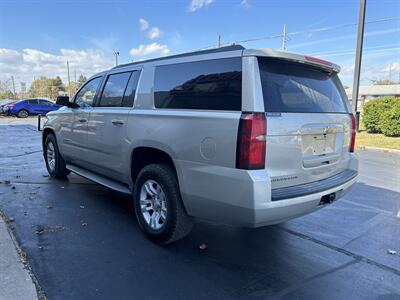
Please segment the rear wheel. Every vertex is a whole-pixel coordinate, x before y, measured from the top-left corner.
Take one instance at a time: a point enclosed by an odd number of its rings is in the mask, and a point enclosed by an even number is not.
[[[65,161],[61,156],[59,152],[58,147],[55,136],[53,134],[49,134],[46,138],[44,146],[44,156],[47,170],[49,174],[52,178],[64,178],[71,172],[66,169],[66,165]]]
[[[138,175],[135,185],[134,194],[134,203],[136,216],[140,226],[148,238],[160,244],[167,244],[183,238],[191,231],[193,224],[193,218],[187,215],[183,205],[177,179],[174,171],[167,164],[151,164],[143,168]]]
[[[29,116],[29,112],[27,110],[23,109],[20,109],[22,110],[18,111],[17,116],[19,118],[27,118]]]

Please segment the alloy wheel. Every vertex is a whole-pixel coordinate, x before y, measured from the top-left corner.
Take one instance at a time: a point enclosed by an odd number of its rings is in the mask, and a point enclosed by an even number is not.
[[[53,171],[55,170],[56,161],[55,148],[53,142],[49,141],[47,145],[46,156],[47,163],[50,170]]]
[[[153,180],[146,180],[142,186],[140,192],[140,207],[142,215],[146,223],[154,230],[159,230],[165,225],[167,217],[167,201],[166,196],[160,184]]]

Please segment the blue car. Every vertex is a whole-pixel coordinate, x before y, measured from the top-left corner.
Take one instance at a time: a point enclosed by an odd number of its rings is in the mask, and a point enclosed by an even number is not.
[[[16,116],[20,118],[25,118],[31,115],[43,115],[51,111],[58,110],[61,106],[54,103],[48,100],[44,99],[29,99],[27,100],[21,100],[11,105],[9,113]]]

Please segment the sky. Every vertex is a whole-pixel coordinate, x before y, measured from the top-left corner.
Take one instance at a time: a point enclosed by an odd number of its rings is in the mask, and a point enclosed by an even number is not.
[[[144,1],[112,0],[53,0],[31,1],[21,0],[0,0],[0,81],[14,76],[18,93],[21,82],[31,83],[33,79],[42,76],[53,77],[59,75],[65,83],[67,79],[66,61],[69,60],[71,80],[83,73],[86,77],[115,65],[114,51],[119,51],[119,63],[123,63],[217,46],[219,33],[222,45],[254,38],[281,35],[285,23],[288,35],[286,51],[319,57],[339,64],[342,69],[340,77],[345,86],[352,86],[357,30],[358,13],[359,0],[274,0],[186,0],[176,1],[150,0]],[[378,79],[400,80],[400,0],[367,0],[363,59],[360,84],[368,85]],[[278,37],[240,43],[247,48],[281,48],[282,38]],[[391,19],[386,21],[374,22],[383,19]]]

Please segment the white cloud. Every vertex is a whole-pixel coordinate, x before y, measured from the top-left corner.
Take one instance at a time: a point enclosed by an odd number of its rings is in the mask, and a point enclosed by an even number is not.
[[[0,64],[8,64],[8,63],[12,64],[21,62],[23,59],[23,58],[22,54],[17,51],[10,49],[0,48]]]
[[[78,77],[81,73],[88,77],[96,73],[109,68],[113,65],[113,57],[106,57],[102,51],[96,50],[61,49],[58,54],[47,53],[36,49],[24,49],[20,51],[4,48],[0,48],[0,79],[5,79],[14,76],[18,92],[19,82],[26,82],[30,84],[34,77],[38,77],[42,76],[51,77],[60,76],[65,84],[67,81],[67,73],[66,62],[69,60],[71,80],[74,80],[75,71]]]
[[[192,0],[188,8],[188,11],[193,12],[198,10],[212,3],[214,1],[212,0]]]
[[[384,69],[383,67],[383,72],[388,72],[386,73],[394,72],[395,74],[399,74],[400,72],[400,62],[396,62],[388,64]]]
[[[143,31],[147,30],[149,28],[149,24],[148,21],[144,20],[146,19],[140,18],[139,21],[140,29]]]
[[[147,58],[157,57],[162,56],[168,55],[170,52],[170,50],[167,45],[156,43],[150,43],[152,44],[145,45],[141,44],[138,48],[131,48],[130,53],[134,58],[136,60]]]
[[[385,79],[396,81],[398,80],[398,75],[400,71],[400,63],[394,62],[379,63],[368,60],[363,63],[361,69],[361,74],[360,83],[363,85],[371,85],[374,80],[387,80]],[[344,85],[351,86],[353,81],[354,73],[354,63],[350,63],[342,66],[339,76],[342,81]]]
[[[158,27],[154,27],[150,29],[147,34],[148,38],[152,40],[157,38],[160,37],[161,33],[162,33],[160,29]]]
[[[249,8],[250,6],[249,0],[241,0],[240,3],[241,6],[245,8]]]
[[[146,32],[147,37],[152,40],[157,38],[161,36],[162,32],[159,27],[154,27],[150,28],[150,26],[149,22],[142,18],[138,20],[140,21],[139,22],[140,30]]]

